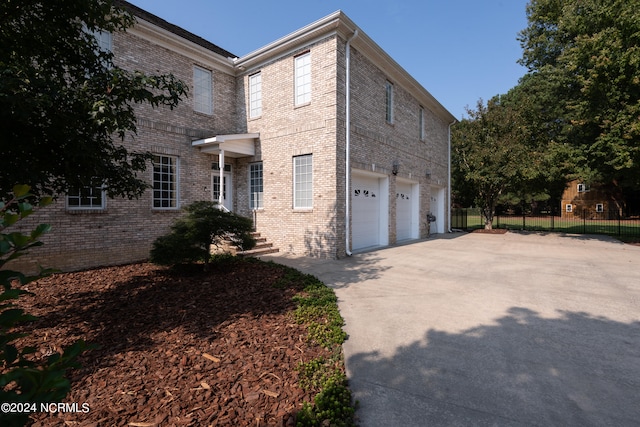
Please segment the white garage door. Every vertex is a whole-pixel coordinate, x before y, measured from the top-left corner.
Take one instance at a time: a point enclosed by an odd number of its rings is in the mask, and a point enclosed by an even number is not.
[[[398,241],[415,238],[413,231],[414,230],[413,213],[414,200],[413,199],[412,184],[397,182],[396,187],[396,237]]]
[[[380,205],[380,184],[378,178],[365,176],[354,175],[352,179],[352,190],[351,194],[352,206],[352,246],[353,250],[380,245],[380,222],[381,218]]]

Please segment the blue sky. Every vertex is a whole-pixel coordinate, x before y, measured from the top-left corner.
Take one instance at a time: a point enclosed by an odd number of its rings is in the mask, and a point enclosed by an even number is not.
[[[527,71],[516,63],[523,53],[516,39],[518,32],[526,27],[526,0],[396,0],[392,1],[352,0],[271,0],[224,0],[128,0],[133,4],[206,39],[237,55],[242,56],[329,14],[340,9],[431,93],[459,120],[465,115],[465,106],[475,107],[479,98],[486,100],[495,95],[506,93]]]

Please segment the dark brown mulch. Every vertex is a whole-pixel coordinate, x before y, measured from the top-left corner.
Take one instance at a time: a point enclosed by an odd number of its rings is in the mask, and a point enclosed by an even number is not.
[[[225,271],[184,271],[179,274],[146,263],[56,275],[30,284],[26,287],[36,295],[21,298],[21,306],[40,319],[27,327],[32,334],[21,343],[37,346],[37,357],[43,358],[80,338],[100,346],[81,357],[82,368],[71,372],[72,390],[65,402],[89,405],[89,413],[36,414],[33,418],[35,426],[283,426],[294,425],[296,413],[305,401],[311,402],[314,395],[299,388],[297,364],[323,355],[329,357],[328,351],[307,342],[305,327],[295,323],[292,317],[294,289],[277,289],[273,285],[285,272],[276,265],[242,261]]]
[[[507,233],[508,230],[506,229],[477,229],[472,231],[473,233],[490,234],[503,234]]]

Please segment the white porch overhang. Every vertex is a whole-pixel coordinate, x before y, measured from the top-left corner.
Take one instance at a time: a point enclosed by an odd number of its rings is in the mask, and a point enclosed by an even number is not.
[[[236,158],[255,155],[255,142],[259,137],[260,133],[249,133],[245,134],[217,135],[213,137],[192,141],[192,146],[199,148],[201,152],[209,154],[222,154],[227,157]]]

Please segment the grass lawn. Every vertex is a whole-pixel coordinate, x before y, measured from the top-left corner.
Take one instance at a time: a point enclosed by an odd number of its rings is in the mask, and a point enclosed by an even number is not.
[[[546,231],[561,232],[571,234],[604,234],[616,236],[623,236],[626,238],[640,238],[640,220],[611,220],[569,219],[558,217],[547,216],[533,217],[528,216],[524,218],[524,222],[522,216],[496,216],[493,224],[494,228],[502,228],[533,231]],[[480,215],[468,215],[467,220],[467,225],[468,229],[484,228],[484,222]]]

